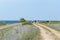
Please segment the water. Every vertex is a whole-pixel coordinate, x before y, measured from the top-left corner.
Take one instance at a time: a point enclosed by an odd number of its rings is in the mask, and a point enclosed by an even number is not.
[[[32,40],[32,38],[36,36],[38,34],[39,30],[39,29],[33,26],[29,25],[20,25],[16,27],[14,27],[16,26],[12,27],[6,29],[0,30],[1,32],[2,30],[4,35],[1,35],[0,37],[2,38],[0,40]],[[5,32],[5,30],[6,30],[6,31]]]
[[[3,21],[4,24],[9,24],[18,23],[20,21]]]

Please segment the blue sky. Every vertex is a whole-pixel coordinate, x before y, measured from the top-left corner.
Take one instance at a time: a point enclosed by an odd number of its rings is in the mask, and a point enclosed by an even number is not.
[[[60,20],[60,0],[0,0],[0,20],[19,20],[19,18],[23,18],[22,17],[28,20],[36,20],[34,19],[39,20]]]

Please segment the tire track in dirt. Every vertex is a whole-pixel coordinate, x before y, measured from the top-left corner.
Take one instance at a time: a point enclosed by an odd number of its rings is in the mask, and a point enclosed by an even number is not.
[[[48,30],[55,35],[60,39],[60,32],[48,27],[49,26],[47,26],[37,23],[38,25],[43,27],[44,28]]]
[[[34,23],[32,24],[40,29],[40,34],[42,38],[42,40],[60,40],[60,38],[59,38],[53,33],[49,30],[40,25],[36,23]]]

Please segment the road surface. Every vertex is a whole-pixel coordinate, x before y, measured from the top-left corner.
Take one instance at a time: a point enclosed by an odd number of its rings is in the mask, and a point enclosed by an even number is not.
[[[48,27],[39,23],[34,23],[32,24],[40,29],[40,34],[42,38],[41,40],[60,40],[60,32]]]
[[[14,24],[10,24],[2,26],[0,26],[0,30],[3,29],[10,27],[18,26],[22,24],[20,23],[16,23]]]

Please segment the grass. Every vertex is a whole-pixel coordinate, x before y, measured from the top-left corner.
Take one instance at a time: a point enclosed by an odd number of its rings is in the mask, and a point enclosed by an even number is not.
[[[30,22],[21,22],[23,26],[24,25],[32,25],[32,23]]]
[[[0,24],[0,26],[7,25],[5,24]]]
[[[2,22],[4,21],[0,21],[0,26],[7,25],[4,23]]]
[[[10,34],[10,31],[13,31],[11,29],[13,28],[8,27],[10,28],[7,28],[0,30],[0,40],[2,40],[2,39]]]
[[[43,21],[38,23],[50,24],[53,24],[58,23],[59,25],[60,21],[53,21],[45,22],[47,21]]]
[[[60,30],[55,27],[51,26],[46,24],[46,26],[47,26],[58,31],[60,31]]]
[[[27,32],[29,33],[25,33],[22,35],[26,35],[24,37],[25,39],[22,40],[32,40],[32,38],[36,36],[38,33],[39,32],[41,31],[38,31],[39,29],[36,30],[35,28],[33,32],[33,28],[35,27],[32,26],[30,31]],[[5,37],[9,35],[11,32],[9,31],[13,31],[11,29],[13,28],[8,28],[0,30],[3,32],[1,33],[5,35],[3,35],[2,34],[2,38],[5,36]],[[24,25],[32,25],[32,23],[30,22],[21,22],[23,26]],[[21,39],[16,39],[19,40]],[[27,36],[28,37],[26,37],[26,36]],[[1,40],[1,39],[0,38],[0,40]]]
[[[26,33],[23,34],[25,35],[24,38],[26,40],[31,40],[36,36],[37,36],[40,31],[37,29],[39,28],[35,29],[33,28],[35,27],[31,27],[31,29]],[[27,36],[27,37],[26,38],[26,36]]]
[[[19,38],[16,40],[31,40],[38,35],[40,31],[39,32],[39,28],[35,27],[32,25],[31,25],[28,30],[22,33],[23,37],[21,39]]]
[[[52,26],[48,25],[49,24],[60,24],[60,21],[52,21],[48,22],[39,22],[39,23],[47,26],[58,31],[60,31],[60,30]]]

